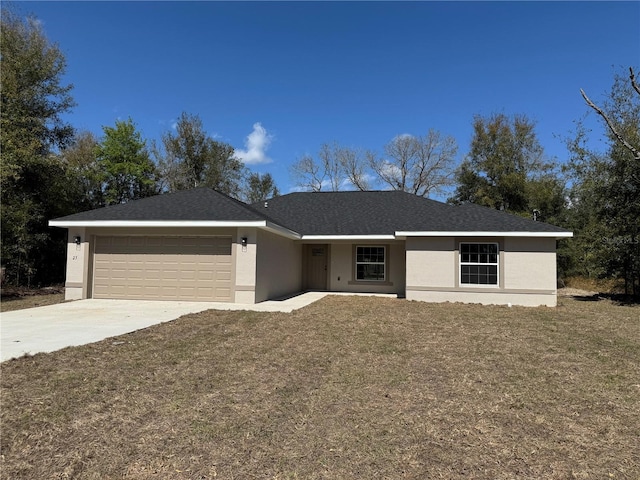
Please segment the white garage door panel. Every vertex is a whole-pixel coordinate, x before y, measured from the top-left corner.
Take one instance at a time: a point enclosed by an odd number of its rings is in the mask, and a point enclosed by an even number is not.
[[[231,237],[150,237],[102,236],[96,238],[94,261],[94,282],[93,297],[99,298],[158,299],[183,300],[231,301],[231,289],[232,269],[231,252]]]

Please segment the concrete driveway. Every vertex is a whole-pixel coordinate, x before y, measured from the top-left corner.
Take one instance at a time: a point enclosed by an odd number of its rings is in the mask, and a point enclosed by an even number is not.
[[[27,354],[55,351],[66,347],[88,344],[172,320],[184,315],[211,309],[230,310],[275,311],[289,312],[310,304],[327,294],[319,292],[309,292],[282,300],[268,301],[253,305],[203,302],[116,300],[89,299],[9,312],[0,314],[0,362]]]

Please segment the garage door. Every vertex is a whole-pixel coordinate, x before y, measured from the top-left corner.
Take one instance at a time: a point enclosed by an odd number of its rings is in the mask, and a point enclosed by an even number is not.
[[[143,236],[97,236],[95,241],[93,298],[100,298],[177,300],[200,301],[231,301],[232,256],[231,237],[165,237]]]

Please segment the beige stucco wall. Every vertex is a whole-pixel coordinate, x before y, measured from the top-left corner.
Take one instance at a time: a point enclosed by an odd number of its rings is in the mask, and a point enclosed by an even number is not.
[[[556,239],[542,238],[538,239],[526,238],[512,238],[506,237],[504,241],[504,287],[509,289],[548,290],[556,290],[557,283],[556,262]]]
[[[432,238],[410,238],[404,241],[358,242],[334,242],[329,245],[328,289],[332,291],[406,294],[407,299],[435,302],[454,301],[490,304],[538,305],[556,306],[556,267],[555,238],[481,238],[473,239],[448,237]],[[91,296],[92,242],[96,235],[191,235],[232,236],[232,253],[235,264],[235,277],[232,281],[235,303],[254,303],[300,291],[302,287],[303,244],[271,233],[253,228],[69,228],[68,235],[65,299],[87,298]],[[461,241],[494,241],[500,244],[499,286],[482,287],[460,286],[458,246]],[[387,249],[387,279],[384,283],[368,282],[355,282],[354,245],[385,245]],[[74,236],[81,236],[81,245],[74,244]],[[243,248],[240,241],[247,236],[247,245]]]
[[[88,235],[97,235],[104,236],[121,235],[132,236],[139,235],[148,236],[152,235],[159,236],[217,236],[234,236],[237,228],[203,227],[91,227],[86,229]]]
[[[88,292],[87,286],[89,265],[90,257],[89,252],[90,244],[84,228],[70,228],[68,232],[67,255],[65,285],[65,300],[75,300],[87,298]],[[77,245],[74,240],[75,236],[80,236],[81,240],[80,245]]]
[[[280,297],[302,291],[302,245],[284,237],[262,230],[258,234],[256,272],[255,302],[259,302]]]
[[[101,227],[84,229],[73,228],[69,229],[66,298],[71,299],[87,298],[91,293],[91,263],[90,246],[95,236],[112,235],[132,235],[183,236],[187,235],[204,236],[231,236],[233,240],[232,249],[235,265],[232,285],[234,302],[239,303],[253,303],[300,290],[301,266],[300,246],[282,237],[253,228],[209,228],[205,227],[191,228],[128,228]],[[282,275],[282,283],[275,282],[269,272],[277,272],[286,264],[293,266]],[[265,243],[259,269],[258,263],[258,237],[260,233],[260,241]],[[78,250],[73,242],[74,235],[81,235],[83,243]],[[242,246],[242,237],[248,238],[246,247]],[[257,281],[257,274],[261,275],[262,281]]]
[[[486,305],[513,305],[534,307],[541,306],[555,307],[557,303],[556,295],[549,293],[531,293],[500,291],[501,290],[489,291],[446,291],[430,290],[424,291],[408,289],[406,299],[411,300],[437,303],[448,302],[475,303]]]
[[[456,302],[534,306],[542,305],[555,306],[557,302],[555,238],[519,238],[515,237],[495,238],[465,238],[441,237],[439,238],[408,238],[406,255],[407,273],[406,299],[433,302]],[[458,250],[460,242],[497,242],[500,246],[499,269],[499,286],[464,286],[459,284],[459,259]]]
[[[414,286],[454,288],[457,276],[455,267],[456,261],[455,242],[453,237],[438,237],[434,238],[418,237],[411,237],[406,239],[406,257],[407,285]]]
[[[395,293],[404,296],[405,286],[405,262],[404,241],[380,241],[382,242],[331,243],[329,248],[330,258],[328,269],[328,287],[329,291],[373,293]],[[387,279],[384,283],[372,282],[355,282],[355,270],[354,245],[379,245],[387,247]]]
[[[91,297],[92,280],[91,275],[93,260],[92,256],[94,236],[123,235],[132,235],[183,236],[187,235],[202,236],[231,236],[234,242],[232,246],[232,254],[235,260],[235,278],[232,282],[232,287],[235,291],[235,301],[239,303],[255,303],[256,242],[256,229],[218,228],[199,227],[195,228],[146,228],[142,227],[134,228],[97,227],[93,228],[69,228],[68,233],[66,280],[65,287],[65,299],[79,299]],[[250,239],[246,251],[243,253],[240,243],[242,236],[246,236]],[[80,248],[74,244],[74,239],[77,235],[81,236],[82,242]]]
[[[235,303],[256,303],[256,299],[255,290],[256,286],[257,250],[257,229],[253,228],[238,228],[235,238],[236,267],[235,294]],[[241,243],[243,237],[247,237],[247,243],[246,247],[242,247]]]

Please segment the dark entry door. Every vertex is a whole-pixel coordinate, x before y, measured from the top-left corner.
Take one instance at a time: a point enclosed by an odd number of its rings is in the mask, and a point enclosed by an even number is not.
[[[327,272],[328,250],[328,246],[322,244],[320,245],[306,245],[306,285],[306,289],[311,290],[327,290]]]

